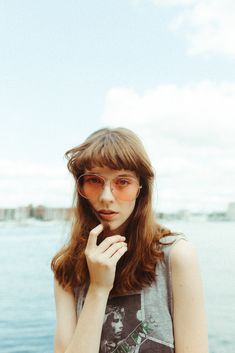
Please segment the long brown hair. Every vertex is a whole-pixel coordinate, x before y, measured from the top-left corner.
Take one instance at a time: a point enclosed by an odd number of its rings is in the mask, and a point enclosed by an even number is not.
[[[89,273],[84,252],[90,230],[100,223],[92,211],[87,200],[81,197],[76,188],[77,178],[86,170],[97,166],[110,168],[116,170],[124,169],[134,171],[140,179],[142,188],[136,202],[135,207],[126,227],[125,234],[128,245],[128,250],[117,263],[115,281],[111,294],[123,294],[133,291],[138,291],[145,287],[150,286],[152,282],[156,280],[156,273],[155,269],[157,262],[164,258],[159,239],[164,236],[172,234],[170,230],[157,223],[152,204],[154,171],[143,145],[137,135],[128,129],[120,127],[118,128],[103,128],[91,134],[82,144],[67,151],[64,156],[68,159],[67,165],[75,180],[74,202],[74,217],[71,229],[71,235],[69,240],[53,258],[51,262],[51,268],[63,288],[73,290],[77,287],[87,285],[89,278]],[[101,234],[97,239],[104,239]]]

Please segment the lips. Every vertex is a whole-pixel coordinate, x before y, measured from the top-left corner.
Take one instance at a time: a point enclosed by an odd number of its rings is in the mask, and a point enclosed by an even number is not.
[[[98,212],[99,216],[102,220],[110,221],[114,219],[118,213],[119,212],[116,212],[112,210],[109,210],[104,209],[96,211]]]
[[[98,213],[102,215],[107,215],[116,214],[118,213],[112,210],[108,210],[102,209],[97,211],[99,212]]]

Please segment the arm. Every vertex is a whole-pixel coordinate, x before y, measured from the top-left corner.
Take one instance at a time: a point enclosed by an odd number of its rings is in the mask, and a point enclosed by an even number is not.
[[[56,324],[56,328],[54,344],[54,353],[61,353],[98,352],[97,347],[99,347],[104,315],[109,292],[96,290],[95,288],[89,287],[81,313],[77,323],[76,312],[76,306],[75,299],[72,293],[65,291],[55,279],[54,281],[54,288],[56,307],[56,315],[57,319]]]
[[[99,225],[92,230],[89,235],[87,245],[85,250],[85,254],[89,270],[90,280],[90,285],[81,312],[77,322],[76,313],[76,304],[72,293],[66,292],[55,280],[55,295],[57,319],[55,343],[55,353],[99,353],[101,335],[106,306],[109,294],[113,286],[117,262],[120,258],[127,250],[126,243],[123,242],[124,237],[117,235],[108,237],[97,246],[97,237],[103,229],[103,225]]]
[[[173,320],[175,343],[175,349],[176,353],[208,353],[208,342],[207,325],[203,295],[203,290],[199,267],[196,252],[190,242],[181,240],[173,247],[170,258],[170,262],[172,277],[173,305]]]
[[[76,308],[75,299],[73,293],[66,291],[59,285],[58,281],[54,278],[54,293],[56,309],[56,325],[54,341],[54,353],[64,353],[67,347],[71,340],[75,330],[77,318],[76,317]]]

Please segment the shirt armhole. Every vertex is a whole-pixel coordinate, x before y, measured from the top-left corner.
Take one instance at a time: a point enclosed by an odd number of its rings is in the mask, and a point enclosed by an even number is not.
[[[171,252],[174,246],[181,240],[188,241],[187,237],[184,235],[179,235],[171,246],[169,246],[167,254],[167,267],[169,276],[168,279],[169,296],[170,302],[170,312],[172,317],[173,317],[174,307],[173,295],[172,280],[172,275],[171,258]]]

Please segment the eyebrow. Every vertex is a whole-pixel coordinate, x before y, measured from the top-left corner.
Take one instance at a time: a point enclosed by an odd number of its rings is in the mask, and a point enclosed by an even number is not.
[[[127,174],[119,174],[116,176],[121,177],[126,177],[130,176],[135,177],[133,174],[129,174],[125,173]]]
[[[132,174],[128,173],[124,173],[126,174],[119,174],[115,177],[132,177],[136,178],[136,176]],[[87,171],[86,173],[91,174],[102,175],[102,173],[96,172]]]

